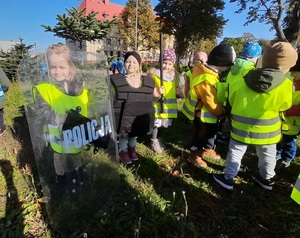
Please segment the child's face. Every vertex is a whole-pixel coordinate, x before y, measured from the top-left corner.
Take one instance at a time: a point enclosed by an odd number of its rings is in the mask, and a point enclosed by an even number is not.
[[[127,72],[127,74],[133,74],[138,72],[139,70],[139,64],[136,58],[132,56],[129,56],[124,63],[125,68]]]
[[[56,54],[52,54],[48,55],[48,62],[49,66],[50,74],[54,79],[58,81],[69,80],[70,78],[70,66],[66,59]]]
[[[296,81],[300,80],[300,71],[291,71],[291,75],[294,79]]]
[[[163,64],[163,70],[165,71],[172,72],[170,71],[174,70],[174,66],[173,62],[169,61],[164,61]]]

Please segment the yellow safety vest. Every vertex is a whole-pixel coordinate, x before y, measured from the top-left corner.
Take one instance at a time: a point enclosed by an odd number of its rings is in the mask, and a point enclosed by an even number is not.
[[[85,87],[82,93],[76,96],[72,96],[65,94],[58,89],[55,85],[47,83],[42,83],[35,87],[45,101],[49,105],[56,115],[62,116],[66,116],[66,112],[71,109],[75,110],[79,105],[81,108],[80,114],[87,117],[88,113],[88,91]],[[80,152],[83,148],[76,148],[73,142],[69,147],[68,152],[67,152],[65,147],[62,132],[62,125],[55,125],[49,124],[44,126],[44,133],[48,138],[51,147],[55,152],[60,153],[66,153],[75,154]]]
[[[177,118],[177,113],[178,111],[176,93],[177,83],[175,79],[171,82],[163,81],[164,90],[163,101],[163,112],[161,112],[161,104],[157,99],[154,103],[155,113],[155,118],[161,118],[165,119],[170,118]],[[161,85],[160,79],[158,76],[154,75],[155,76],[152,76],[155,82],[155,87],[159,88]]]
[[[186,76],[190,79],[190,83],[191,83],[193,78],[192,73],[192,72],[193,71],[189,70],[186,72]]]
[[[183,114],[190,120],[193,120],[195,116],[195,109],[198,102],[198,99],[195,91],[194,86],[201,83],[205,81],[208,81],[211,85],[215,85],[219,81],[217,77],[213,75],[208,73],[204,73],[194,78],[188,95],[185,99],[184,106],[183,104],[182,110]],[[218,117],[213,114],[203,105],[201,108],[200,118],[202,122],[209,123],[216,123],[218,119]]]
[[[284,82],[274,89],[266,93],[258,93],[249,88],[246,84],[244,80],[236,80],[229,84],[229,102],[232,107],[231,112],[232,125],[231,136],[234,139],[243,143],[257,145],[265,145],[278,143],[281,138],[281,123],[280,112],[288,109],[292,103],[292,90],[293,88],[292,81],[286,78]],[[282,92],[286,92],[283,95]]]
[[[300,205],[300,173],[297,179],[291,194],[291,198]]]

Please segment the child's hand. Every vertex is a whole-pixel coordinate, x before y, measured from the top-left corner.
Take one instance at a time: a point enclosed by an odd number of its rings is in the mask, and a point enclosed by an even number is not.
[[[176,90],[176,97],[178,98],[182,98],[184,94],[183,93],[183,89],[181,87],[177,87]]]
[[[163,93],[164,95],[164,86],[163,86],[159,88],[155,87],[154,90],[153,95],[155,98],[160,97]]]
[[[158,88],[158,91],[160,95],[164,94],[164,86],[160,86],[162,87]]]

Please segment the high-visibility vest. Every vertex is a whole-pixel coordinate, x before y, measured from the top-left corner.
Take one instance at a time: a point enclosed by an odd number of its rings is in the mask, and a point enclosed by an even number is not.
[[[47,83],[43,83],[36,86],[35,88],[40,94],[45,101],[58,116],[67,116],[66,112],[72,109],[75,110],[79,107],[81,108],[80,114],[87,117],[88,113],[88,91],[85,87],[81,94],[76,96],[67,95],[59,90],[55,85]],[[62,134],[62,125],[53,124],[49,124],[44,126],[44,134],[48,137],[48,141],[51,147],[55,152],[60,153],[66,153],[75,154],[80,152],[83,148],[76,148],[73,143],[69,146],[68,153],[66,150]]]
[[[236,140],[243,143],[257,145],[265,145],[278,143],[281,138],[281,127],[282,125],[279,111],[287,110],[292,105],[292,92],[293,88],[292,81],[287,78],[282,84],[267,93],[259,93],[254,91],[247,86],[244,80],[236,80],[229,84],[229,96],[228,100],[232,108],[231,111],[231,122],[232,124],[231,137]]]
[[[164,90],[163,99],[163,112],[161,112],[161,104],[159,101],[159,99],[155,99],[154,102],[155,114],[155,118],[161,118],[165,119],[170,118],[177,118],[177,114],[178,110],[176,94],[177,83],[176,80],[174,80],[170,82],[166,81],[163,81]],[[155,75],[153,76],[152,76],[155,82],[155,86],[158,88],[161,87],[161,81],[159,77]]]
[[[300,174],[299,174],[293,189],[291,194],[291,198],[300,205]]]
[[[193,78],[192,73],[192,72],[193,71],[189,70],[186,72],[186,76],[190,79],[190,83],[191,83]]]
[[[201,83],[205,81],[208,81],[211,85],[215,85],[219,81],[217,77],[213,75],[208,73],[205,73],[198,76],[193,79],[193,84],[188,95],[185,99],[184,106],[183,104],[182,110],[183,114],[190,120],[193,120],[195,116],[195,109],[200,102],[202,101],[198,101],[198,99],[195,91],[194,86]],[[209,123],[216,123],[218,119],[218,117],[211,113],[206,107],[206,106],[202,105],[201,107],[200,118],[202,122]]]

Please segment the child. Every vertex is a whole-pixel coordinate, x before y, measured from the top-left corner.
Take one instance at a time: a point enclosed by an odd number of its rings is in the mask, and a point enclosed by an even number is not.
[[[66,45],[60,44],[54,44],[48,48],[46,53],[49,70],[50,83],[42,83],[36,86],[33,90],[35,102],[35,111],[37,114],[37,120],[43,123],[43,130],[47,139],[46,142],[53,152],[54,166],[58,185],[61,191],[64,192],[68,181],[71,187],[70,189],[73,193],[76,192],[75,186],[79,185],[83,181],[79,181],[79,174],[82,163],[81,150],[82,152],[83,147],[78,148],[72,143],[67,149],[62,136],[62,132],[68,113],[72,109],[79,112],[84,116],[87,116],[88,110],[88,91],[83,86],[83,84],[76,79],[76,68],[71,59],[71,51]]]
[[[181,111],[191,120],[195,119],[194,123],[197,123],[197,127],[195,126],[196,133],[198,133],[197,141],[194,141],[191,149],[190,158],[193,162],[202,167],[206,167],[207,165],[203,158],[210,157],[218,160],[220,157],[215,150],[215,141],[218,130],[218,123],[220,118],[224,116],[224,111],[221,105],[217,102],[216,91],[214,85],[219,82],[220,74],[229,70],[234,63],[236,55],[233,46],[226,44],[220,44],[213,49],[209,55],[207,63],[199,62],[193,67],[193,87],[191,87],[188,98],[186,98],[185,103]]]
[[[262,49],[260,45],[256,42],[249,42],[244,45],[241,55],[236,59],[234,64],[231,68],[226,78],[225,83],[221,82],[220,84],[224,84],[223,87],[226,87],[226,83],[227,84],[237,79],[242,79],[241,75],[243,70],[247,67],[251,67],[255,68],[258,59],[261,55],[262,53]],[[230,138],[230,118],[226,118],[226,119],[220,126],[218,137],[218,142],[224,142],[228,145]]]
[[[6,131],[6,127],[4,123],[4,100],[5,94],[8,90],[11,84],[10,80],[8,78],[2,68],[0,66],[0,137]]]
[[[136,51],[131,51],[126,53],[124,58],[125,62],[126,76],[121,73],[109,76],[113,87],[112,89],[115,96],[113,103],[115,118],[115,123],[119,141],[119,159],[124,164],[130,164],[134,161],[138,161],[138,157],[136,153],[136,137],[151,134],[152,127],[154,122],[153,93],[154,89],[154,83],[153,79],[147,76],[141,76],[141,57]]]
[[[242,69],[248,66],[252,66],[255,67],[258,59],[261,55],[262,53],[262,49],[260,45],[256,42],[249,42],[244,45],[241,55],[235,61],[234,66],[231,67],[231,69],[226,78],[226,82],[228,83],[236,79],[236,78],[240,79],[241,77],[240,76]]]
[[[111,62],[110,66],[110,70],[111,70],[113,74],[116,74],[117,68],[117,62],[115,59]]]
[[[119,73],[124,75],[126,74],[126,70],[124,66],[124,59],[122,56],[121,58],[117,60],[116,65],[116,69]]]
[[[154,103],[155,111],[155,121],[152,136],[151,142],[151,146],[154,151],[158,153],[162,153],[164,149],[164,145],[158,140],[158,128],[162,127],[166,128],[172,125],[172,119],[177,117],[177,97],[183,97],[183,91],[179,84],[180,80],[178,72],[175,70],[174,66],[176,59],[175,49],[167,49],[163,51],[163,82],[161,86],[160,70],[154,69],[149,70],[149,76],[153,77],[155,83],[155,87],[158,89],[163,86],[164,94],[154,94],[155,98],[157,96],[162,97],[163,101],[162,103],[158,100]]]
[[[276,155],[276,144],[281,140],[281,124],[280,113],[290,108],[292,104],[292,96],[293,88],[292,81],[284,75],[295,65],[298,57],[296,52],[289,42],[277,42],[265,51],[262,58],[262,69],[252,69],[240,79],[235,80],[228,85],[228,102],[231,108],[231,136],[228,153],[226,159],[224,174],[215,174],[214,178],[217,183],[223,187],[230,190],[233,189],[234,183],[233,179],[238,173],[244,153],[249,145],[254,145],[258,156],[258,164],[259,174],[253,176],[254,180],[263,188],[272,191],[274,183],[272,179],[275,175]]]
[[[184,77],[185,81],[185,90],[184,88],[185,97],[187,97],[190,90],[190,87],[193,87],[193,83],[192,68],[191,69],[187,71]],[[198,52],[194,54],[193,61],[193,65],[200,61],[205,62],[207,61],[207,54],[204,52]]]
[[[291,107],[291,108],[284,112],[284,119],[288,126],[288,130],[282,130],[282,139],[277,145],[277,153],[276,157],[277,159],[277,163],[276,168],[286,168],[290,166],[291,161],[295,158],[297,150],[297,136],[300,131],[300,105],[295,105]],[[291,76],[294,78],[294,83],[295,91],[300,91],[300,53],[298,53],[298,57],[296,65],[290,69]]]

